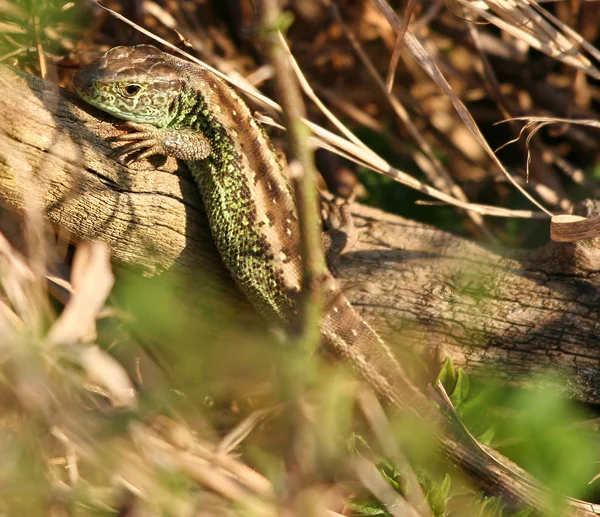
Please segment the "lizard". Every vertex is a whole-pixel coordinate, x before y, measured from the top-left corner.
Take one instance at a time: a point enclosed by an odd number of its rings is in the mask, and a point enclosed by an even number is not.
[[[245,102],[223,81],[210,71],[148,45],[115,47],[93,62],[77,70],[73,78],[74,90],[84,101],[126,122],[131,131],[116,138],[130,144],[124,148],[127,153],[138,151],[137,160],[156,155],[172,156],[185,161],[200,192],[207,214],[212,235],[225,266],[241,291],[266,320],[290,325],[298,310],[296,305],[301,286],[302,266],[300,252],[298,216],[292,187],[264,130],[254,118]],[[360,375],[381,395],[399,405],[406,405],[407,390],[416,397],[418,389],[407,383],[400,389],[405,377],[403,369],[389,348],[336,287],[331,274],[322,280],[328,287],[326,307],[320,326],[324,342],[334,355],[348,359]]]
[[[126,122],[129,131],[117,137],[127,154],[137,152],[134,158],[139,160],[156,155],[172,156],[186,163],[200,192],[207,214],[212,235],[223,262],[240,290],[266,320],[289,325],[298,313],[297,303],[302,281],[298,218],[293,191],[286,175],[265,132],[252,115],[249,108],[233,89],[213,73],[197,65],[164,52],[151,45],[114,47],[94,61],[76,71],[73,78],[74,90],[85,102]],[[481,452],[464,443],[459,433],[448,431],[445,418],[439,410],[410,379],[389,347],[358,313],[328,275],[323,280],[327,286],[325,309],[320,324],[323,346],[328,354],[349,363],[358,374],[382,399],[403,410],[410,410],[435,423],[439,429],[433,433],[442,451],[457,465],[484,488],[502,492],[510,502],[522,506],[539,506],[535,489],[523,489],[508,472]]]

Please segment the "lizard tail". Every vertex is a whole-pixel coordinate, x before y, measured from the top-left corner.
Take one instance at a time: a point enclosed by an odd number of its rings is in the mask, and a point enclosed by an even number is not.
[[[403,408],[425,407],[430,405],[423,393],[419,390],[408,377],[405,370],[389,348],[379,336],[357,312],[343,294],[338,292],[332,294],[322,318],[321,328],[326,348],[334,356],[342,356],[347,359],[359,376],[376,390],[378,394],[394,405]]]

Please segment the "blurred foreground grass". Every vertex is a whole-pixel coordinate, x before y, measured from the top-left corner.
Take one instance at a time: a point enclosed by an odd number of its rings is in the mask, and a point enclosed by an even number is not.
[[[201,293],[186,293],[184,281],[170,278],[148,280],[129,270],[121,272],[115,289],[105,247],[95,243],[78,247],[69,284],[49,283],[66,305],[48,297],[45,282],[35,275],[27,262],[4,242],[0,254],[3,293],[0,323],[2,360],[0,451],[0,515],[78,515],[320,515],[327,511],[359,515],[388,515],[390,500],[422,515],[503,515],[502,504],[473,490],[436,455],[422,424],[397,415],[377,429],[362,416],[372,411],[377,400],[344,369],[293,349],[279,336],[264,330],[263,325],[239,325],[235,318],[223,320]],[[535,379],[530,390],[486,385],[485,380],[473,380],[446,363],[440,376],[456,409],[472,432],[531,471],[560,494],[582,497],[593,496],[591,481],[597,469],[597,433],[588,416],[545,386],[543,377]],[[380,440],[382,434],[404,453],[390,457]],[[424,499],[415,491],[414,479],[420,484]],[[553,506],[561,515],[558,497]]]
[[[392,414],[376,428],[365,415],[379,404],[345,369],[299,351],[259,321],[231,312],[203,292],[188,292],[186,278],[143,279],[142,272],[119,269],[115,288],[107,250],[98,244],[81,244],[70,275],[47,282],[44,248],[35,238],[41,228],[33,227],[28,261],[0,238],[0,516],[43,516],[366,515],[497,516],[508,513],[497,500],[476,492],[438,456],[422,425]],[[597,424],[590,409],[577,406],[549,388],[543,376],[533,377],[529,388],[498,386],[482,377],[470,378],[447,363],[440,376],[452,401],[470,432],[522,465],[559,494],[599,501],[596,476],[599,454]],[[368,146],[411,174],[426,179],[411,154],[417,149],[379,91],[375,93],[336,22],[305,14],[313,2],[299,2],[290,34],[296,56],[315,86],[343,107],[342,114]],[[94,38],[106,46],[132,43],[133,34],[103,14],[93,14],[88,3],[53,0],[0,2],[2,56],[15,66],[55,79],[56,70],[46,65]],[[436,156],[469,190],[469,199],[517,208],[530,207],[502,184],[445,97],[407,63],[394,90],[435,149]],[[516,114],[570,110],[593,110],[597,89],[579,76],[572,105],[562,94],[571,91],[570,69],[523,48],[522,41],[492,28],[485,32],[486,55],[499,74],[504,100]],[[247,45],[244,25],[231,37],[216,14],[236,15],[233,3],[189,2],[143,2],[145,24],[174,42],[181,33],[216,63],[226,62],[247,75],[260,68],[236,47]],[[441,9],[444,13],[421,26],[420,36],[435,48],[454,89],[481,101],[470,105],[487,136],[501,144],[514,135],[491,124],[506,116],[489,94],[490,78],[482,79],[480,57],[462,26],[465,20]],[[544,202],[561,211],[568,192],[577,200],[593,192],[588,180],[598,180],[597,145],[577,132],[535,142],[555,160],[534,161],[531,188],[546,187]],[[465,235],[477,233],[454,208],[414,205],[422,196],[373,173],[360,172],[373,205]],[[344,13],[383,77],[396,36],[367,6],[368,2],[351,3]],[[547,240],[538,221],[508,219],[485,222],[504,243],[533,245]],[[504,155],[523,179],[527,152],[515,146]],[[595,174],[580,179],[560,164],[564,158]],[[379,117],[381,127],[365,130],[364,115]],[[421,1],[420,21],[439,8]],[[555,10],[564,17],[578,6],[562,2]],[[113,7],[134,11],[139,2],[112,2]],[[565,102],[550,105],[536,88],[543,84],[549,97]],[[392,455],[380,440],[382,435],[398,448]],[[563,515],[559,499],[549,503],[555,515]],[[530,23],[516,16],[511,22],[520,30]],[[597,18],[580,16],[590,30]],[[429,371],[429,383],[440,373]]]

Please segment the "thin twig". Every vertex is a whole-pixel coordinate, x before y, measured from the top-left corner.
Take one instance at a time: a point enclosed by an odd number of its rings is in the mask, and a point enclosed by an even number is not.
[[[287,135],[290,159],[289,170],[294,181],[299,221],[303,273],[302,284],[302,299],[300,304],[301,318],[301,330],[299,338],[306,350],[316,350],[320,340],[320,322],[324,301],[324,289],[323,282],[327,269],[321,241],[321,226],[316,171],[313,152],[309,145],[309,131],[303,121],[306,117],[305,110],[299,85],[294,75],[292,62],[281,44],[282,37],[277,27],[282,20],[278,0],[261,0],[261,23],[268,54],[274,69],[274,77],[283,110],[284,122],[288,130]]]
[[[458,114],[468,128],[492,159],[522,195],[542,211],[552,217],[551,212],[519,185],[497,157],[484,137],[472,116],[463,103],[452,89],[448,82],[438,67],[435,61],[428,53],[422,44],[411,32],[407,31],[405,39],[407,47],[416,61],[442,90],[450,100]],[[401,27],[401,21],[397,15],[386,0],[370,0],[383,15],[394,30],[398,32]]]
[[[386,87],[386,90],[390,95],[393,91],[394,79],[399,61],[404,42],[404,38],[409,25],[413,10],[416,4],[416,0],[408,0],[404,13],[404,16],[402,21],[402,25],[397,35],[385,83]]]
[[[427,141],[413,123],[406,109],[396,96],[388,91],[383,80],[361,46],[357,39],[342,18],[337,7],[334,3],[331,7],[334,15],[351,45],[368,72],[373,81],[385,97],[400,121],[402,122],[422,151],[422,155],[414,157],[432,183],[440,190],[452,195],[457,199],[468,203],[468,199],[464,192],[444,167]],[[481,216],[474,212],[468,212],[468,215],[478,229],[491,240],[496,240],[487,228]]]
[[[408,187],[453,206],[467,210],[472,210],[470,203],[466,203],[423,183],[406,173],[392,166],[385,160],[371,151],[367,154],[359,147],[347,140],[305,119],[301,119],[313,132],[332,146],[340,149],[347,154],[349,158],[358,163],[363,163],[369,169],[384,175]],[[177,47],[94,0],[95,3],[120,20],[135,28],[144,34],[169,48],[175,53],[179,54],[210,71],[269,108],[281,113],[281,107],[275,102],[244,81],[231,78],[214,68]],[[545,214],[524,210],[511,211],[489,206],[482,212],[481,205],[473,210],[487,214],[488,210],[502,217],[537,218],[546,218],[553,215],[534,200],[534,204],[542,209]],[[527,195],[528,199],[532,200],[531,196]]]

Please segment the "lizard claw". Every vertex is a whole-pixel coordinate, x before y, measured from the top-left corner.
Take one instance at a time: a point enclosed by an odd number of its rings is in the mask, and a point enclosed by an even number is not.
[[[152,133],[148,131],[132,133],[125,133],[114,137],[114,140],[119,141],[123,141],[142,140],[154,137]]]
[[[126,164],[132,161],[138,161],[140,158],[140,153],[134,155],[135,151],[142,149],[146,150],[148,147],[152,147],[152,143],[149,146],[147,142],[135,142],[134,144],[121,146],[114,149],[114,154],[115,158],[118,162],[122,164]]]
[[[164,146],[161,145],[161,141],[157,136],[158,131],[155,127],[150,125],[127,121],[124,125],[135,131],[116,136],[113,140],[128,143],[118,149],[118,155],[121,157],[120,162],[125,164],[125,159],[130,156],[132,161],[138,161],[156,155],[165,154]],[[134,156],[131,156],[134,152],[142,150]]]
[[[165,155],[164,151],[161,146],[156,145],[152,145],[152,146],[147,147],[144,151],[136,155],[135,158],[136,161],[146,159],[152,156],[159,155]]]
[[[113,155],[115,160],[116,161],[120,164],[123,165],[127,165],[128,161],[127,159],[127,155],[122,152],[122,149],[114,149]]]
[[[120,147],[117,152],[121,163],[125,163],[125,160],[130,157],[132,161],[138,161],[156,155],[164,154],[162,147],[153,140],[144,140]],[[142,150],[142,152],[135,154],[138,150]]]
[[[143,151],[132,158],[136,161],[156,155],[165,155],[188,161],[196,161],[205,159],[210,155],[212,150],[210,142],[205,136],[195,130],[166,128],[158,128],[151,125],[127,121],[124,126],[134,131],[122,134],[114,138],[115,141],[127,143],[120,150],[120,154],[130,154],[137,151]]]
[[[156,131],[156,127],[150,124],[138,123],[139,122],[129,121],[125,121],[124,124],[127,127],[141,133],[146,132],[151,132]]]

